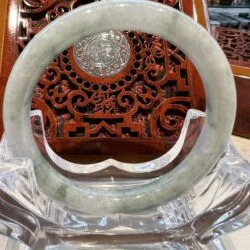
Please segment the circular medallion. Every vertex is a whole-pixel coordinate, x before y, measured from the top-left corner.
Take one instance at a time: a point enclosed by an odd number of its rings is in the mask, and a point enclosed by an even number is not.
[[[124,35],[121,32],[111,31],[109,32],[105,32],[90,36],[87,37],[82,40],[74,45],[73,50],[74,54],[74,58],[80,68],[84,71],[90,75],[98,77],[108,77],[116,74],[123,70],[127,64],[129,60],[130,56],[130,47],[129,43]]]

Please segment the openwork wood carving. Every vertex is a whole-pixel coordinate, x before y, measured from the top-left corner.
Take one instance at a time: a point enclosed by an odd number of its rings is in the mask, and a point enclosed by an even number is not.
[[[77,56],[77,51],[81,50],[81,42],[65,51],[49,66],[42,76],[34,93],[32,109],[41,109],[44,115],[46,135],[51,146],[59,152],[61,142],[72,142],[76,145],[85,141],[98,138],[164,138],[173,143],[178,139],[187,110],[192,106],[193,96],[192,75],[191,71],[192,67],[190,63],[179,49],[158,37],[143,33],[131,31],[123,31],[121,35],[128,45],[129,59],[125,66],[117,73],[104,76],[92,74],[81,68]],[[70,0],[21,0],[20,23],[18,38],[18,44],[21,50],[26,46],[33,36],[54,19],[75,8],[92,1]],[[162,2],[176,8],[180,8],[178,0],[167,0]],[[40,121],[32,121],[34,125]]]
[[[219,27],[214,29],[214,35],[216,39],[224,51],[227,56],[227,57],[231,63],[237,65],[241,66],[250,67],[250,32],[248,31],[236,29]]]

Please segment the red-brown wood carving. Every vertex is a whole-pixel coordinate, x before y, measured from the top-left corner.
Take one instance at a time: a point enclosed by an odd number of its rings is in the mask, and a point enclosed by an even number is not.
[[[244,77],[244,74],[249,75],[250,61],[250,31],[230,28],[224,27],[216,27],[213,32],[215,37],[222,48],[231,64],[236,66],[242,69],[241,75],[235,77],[236,86],[237,90],[237,113],[235,125],[234,130],[234,134],[249,138],[250,138],[250,116],[249,112],[250,106],[250,94],[249,87],[250,82],[249,77]]]
[[[239,66],[250,67],[250,31],[236,29],[230,28],[218,27],[214,29],[214,35],[216,39],[220,45],[227,56],[231,64],[237,65]]]
[[[46,70],[41,77],[34,94],[32,105],[32,109],[41,109],[44,115],[46,136],[53,149],[62,154],[90,154],[88,147],[92,147],[91,152],[103,152],[103,147],[107,146],[107,140],[111,142],[118,141],[136,141],[145,139],[149,145],[147,138],[160,140],[164,145],[159,148],[155,156],[164,153],[175,143],[179,136],[187,110],[192,107],[197,108],[204,107],[204,99],[202,86],[197,73],[185,55],[176,47],[158,37],[134,31],[124,31],[121,35],[125,37],[130,49],[130,56],[127,64],[119,73],[106,77],[94,76],[82,70],[76,60],[76,56],[73,47],[62,52]],[[20,0],[19,23],[17,35],[17,42],[20,52],[37,33],[50,22],[67,12],[81,5],[89,3],[93,1],[71,0]],[[163,0],[162,3],[182,10],[186,5],[189,13],[192,0],[188,5],[185,1],[171,0]],[[109,155],[115,149],[111,147],[110,151],[104,151]],[[103,143],[104,138],[106,142],[100,146],[99,142]],[[86,147],[86,142],[90,143]]]

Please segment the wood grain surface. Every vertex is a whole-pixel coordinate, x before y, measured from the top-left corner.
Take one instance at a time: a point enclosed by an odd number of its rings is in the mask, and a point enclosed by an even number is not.
[[[2,55],[3,46],[4,34],[6,21],[7,11],[7,0],[1,0],[0,7],[0,73],[1,75],[1,71]]]

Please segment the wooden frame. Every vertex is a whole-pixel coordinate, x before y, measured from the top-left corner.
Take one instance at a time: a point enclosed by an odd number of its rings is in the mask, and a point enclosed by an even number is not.
[[[2,43],[2,48],[1,52],[2,56],[0,58],[0,114],[0,134],[4,133],[3,132],[2,111],[2,106],[5,87],[10,73],[13,66],[18,56],[18,52],[16,44],[16,33],[17,27],[18,9],[17,0],[3,0],[3,5],[1,5],[1,13],[3,13],[1,21],[1,26],[0,26],[2,33],[1,37],[3,38]],[[3,63],[3,59],[8,58],[4,64]]]
[[[0,74],[1,76],[1,72],[2,66],[1,64],[2,60],[3,46],[5,35],[6,20],[7,12],[7,8],[8,4],[7,6],[8,1],[6,0],[2,0],[2,4],[0,6]]]

